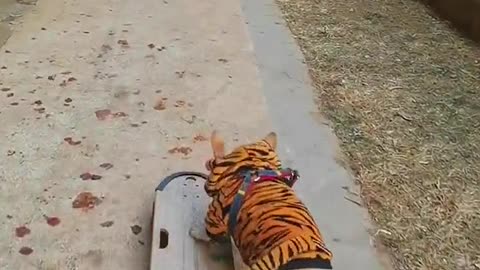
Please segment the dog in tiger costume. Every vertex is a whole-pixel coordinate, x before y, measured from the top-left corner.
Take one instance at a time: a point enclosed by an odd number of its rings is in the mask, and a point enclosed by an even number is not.
[[[281,163],[276,153],[277,137],[273,132],[267,135],[263,140],[238,147],[229,154],[225,154],[224,142],[215,130],[210,138],[214,157],[205,164],[210,173],[209,177],[205,184],[205,192],[213,199],[208,207],[204,228],[191,227],[190,234],[194,239],[202,241],[224,241],[230,238],[235,245],[244,264],[251,270],[283,270],[306,269],[332,269],[331,262],[332,254],[326,247],[320,232],[313,218],[305,206],[294,193],[292,186],[298,176],[296,171],[281,168]]]

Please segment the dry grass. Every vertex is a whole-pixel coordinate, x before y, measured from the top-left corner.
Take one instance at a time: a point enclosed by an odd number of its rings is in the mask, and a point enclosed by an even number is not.
[[[365,0],[344,1],[330,0],[284,0],[279,2],[291,29],[303,50],[316,86],[321,109],[330,119],[360,184],[364,201],[381,232],[377,237],[391,252],[396,269],[480,269],[480,51],[471,43],[462,39],[444,23],[431,17],[424,6],[412,0],[393,0],[387,1]]]

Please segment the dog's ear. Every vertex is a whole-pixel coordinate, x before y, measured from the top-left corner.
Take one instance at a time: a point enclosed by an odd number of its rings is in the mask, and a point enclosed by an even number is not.
[[[219,133],[215,130],[214,130],[211,135],[211,144],[215,160],[216,159],[223,158],[225,155],[224,140],[220,137]]]
[[[273,150],[276,150],[277,144],[277,136],[275,132],[270,132],[264,139],[264,141],[268,143]]]

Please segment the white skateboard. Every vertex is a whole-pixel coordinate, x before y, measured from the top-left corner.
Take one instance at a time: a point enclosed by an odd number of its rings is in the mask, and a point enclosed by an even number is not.
[[[233,265],[230,247],[220,247],[222,252],[216,251],[209,247],[204,243],[199,243],[190,237],[189,232],[192,224],[203,226],[206,209],[210,199],[206,194],[204,190],[204,182],[207,176],[201,173],[195,172],[180,172],[171,175],[164,179],[158,186],[155,191],[155,198],[152,222],[152,242],[150,270],[164,270],[168,269],[177,270],[233,270]]]

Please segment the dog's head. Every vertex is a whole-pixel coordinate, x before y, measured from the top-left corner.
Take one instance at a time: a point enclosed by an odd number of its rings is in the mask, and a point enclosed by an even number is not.
[[[205,190],[209,196],[213,196],[221,190],[228,195],[228,187],[232,187],[234,181],[239,179],[239,172],[245,169],[258,170],[262,169],[273,170],[279,169],[281,165],[280,161],[275,151],[277,144],[277,135],[273,132],[270,133],[263,139],[253,143],[243,145],[236,148],[228,154],[225,153],[224,139],[215,131],[211,134],[211,144],[213,152],[213,158],[207,161],[206,167],[210,174],[205,186]]]

